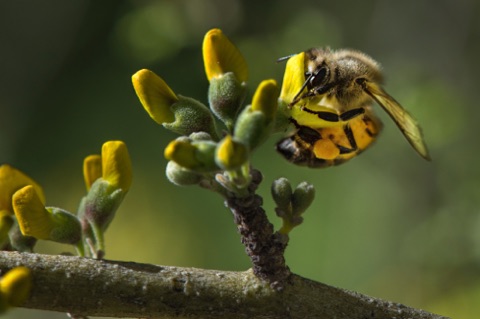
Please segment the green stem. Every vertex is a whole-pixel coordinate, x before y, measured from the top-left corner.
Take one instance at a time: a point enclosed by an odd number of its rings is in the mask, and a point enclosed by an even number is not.
[[[95,256],[94,257],[100,259],[98,255],[103,255],[105,251],[104,242],[103,230],[97,224],[91,223],[92,231],[94,236],[95,242],[95,252],[93,252]]]
[[[85,257],[85,252],[84,245],[82,240],[81,240],[76,244],[75,248],[78,256],[83,257]]]

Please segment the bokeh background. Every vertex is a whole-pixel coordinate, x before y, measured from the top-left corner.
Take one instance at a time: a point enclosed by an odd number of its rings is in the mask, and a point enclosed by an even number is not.
[[[139,69],[149,68],[164,78],[176,92],[206,102],[207,81],[204,74],[201,53],[202,36],[212,27],[220,27],[239,47],[249,64],[251,93],[261,80],[271,77],[281,81],[284,65],[274,63],[277,58],[315,46],[348,47],[364,51],[382,63],[387,80],[386,89],[409,110],[421,124],[434,161],[426,162],[413,151],[391,120],[377,109],[386,126],[375,146],[345,165],[321,170],[294,167],[274,152],[274,144],[281,136],[272,137],[254,156],[253,165],[263,172],[265,180],[259,192],[264,195],[266,209],[273,223],[278,227],[268,187],[276,177],[286,176],[295,184],[306,179],[317,187],[316,201],[306,214],[304,224],[293,232],[285,258],[292,271],[308,278],[457,318],[477,318],[480,311],[480,196],[478,77],[480,73],[480,2],[472,0],[401,1],[381,0],[296,1],[182,0],[170,1],[120,0],[22,1],[0,1],[0,163],[9,163],[30,175],[44,187],[48,205],[58,206],[74,212],[85,191],[82,174],[82,160],[87,155],[99,152],[104,140],[122,139],[128,144],[134,167],[134,184],[106,234],[107,258],[159,264],[243,271],[250,266],[229,212],[216,194],[194,187],[178,188],[165,179],[163,148],[175,135],[155,124],[143,110],[132,88],[131,75]],[[65,318],[65,314],[15,309],[5,318]],[[71,247],[41,242],[36,251],[46,253],[69,251]]]

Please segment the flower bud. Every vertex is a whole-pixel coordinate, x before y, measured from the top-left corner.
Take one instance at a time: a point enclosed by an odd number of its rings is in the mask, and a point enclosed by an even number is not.
[[[84,159],[83,172],[85,182],[87,190],[88,191],[93,183],[99,178],[102,177],[102,159],[100,155],[94,154],[96,155],[92,155],[88,156]]]
[[[205,105],[194,99],[182,96],[178,96],[178,101],[171,105],[171,109],[174,114],[174,122],[163,123],[164,127],[178,134],[187,136],[195,132],[205,132],[216,138],[217,135],[216,130],[215,121],[209,109]]]
[[[55,241],[60,243],[75,244],[81,239],[81,228],[79,220],[73,215],[59,208],[45,208],[33,187],[29,185],[17,191],[13,196],[12,201],[16,217],[22,234],[26,236],[31,236],[39,239]]]
[[[293,191],[290,183],[287,178],[281,177],[283,178],[276,179],[272,184],[271,190],[272,196],[277,206],[285,210],[291,210],[291,203]]]
[[[183,186],[194,185],[199,183],[204,179],[203,175],[196,172],[192,170],[187,169],[179,165],[173,161],[168,161],[166,168],[166,175],[170,182],[174,184],[179,186]]]
[[[216,151],[215,162],[216,160],[217,165],[226,170],[233,170],[238,168],[247,162],[248,158],[248,152],[247,147],[243,144],[234,140],[229,134],[223,140],[219,142]]]
[[[5,164],[0,166],[0,210],[4,210],[10,212],[8,213],[13,214],[12,201],[12,197],[15,192],[19,189],[23,187],[28,185],[32,185],[37,193],[40,200],[44,205],[45,201],[45,197],[42,189],[36,182],[26,175],[20,171],[9,165]]]
[[[7,307],[11,307],[20,306],[28,297],[32,288],[32,278],[31,271],[25,267],[21,266],[12,269],[5,274],[0,280],[0,298],[5,301]]]
[[[159,124],[168,123],[174,121],[174,115],[170,108],[172,104],[178,101],[177,97],[170,87],[166,84],[164,80],[151,71],[143,68],[132,76],[132,82],[136,93],[140,101],[144,108],[153,120],[154,120]]]
[[[199,172],[211,172],[219,169],[215,162],[215,154],[216,144],[212,141],[192,141],[189,139],[181,138],[183,139],[178,139],[171,142],[167,146],[164,153],[165,158],[175,162],[179,165],[187,169]]]
[[[265,114],[259,111],[252,111],[251,106],[247,106],[239,115],[235,124],[234,134],[233,134],[236,139],[241,142],[248,146],[249,150],[252,150],[265,141],[269,134],[271,127],[267,123],[266,119]]]
[[[124,193],[127,193],[131,185],[132,179],[131,160],[125,143],[121,141],[108,141],[102,145],[102,153],[101,157],[102,161],[102,178],[110,183],[112,189],[122,189]]]
[[[240,83],[247,81],[248,74],[248,70],[246,62],[239,50],[235,46],[222,32],[220,29],[211,29],[205,36],[202,50],[206,74],[209,81],[213,78],[220,77],[229,72],[233,72]]]
[[[246,94],[246,84],[238,81],[234,73],[229,72],[220,77],[214,77],[210,80],[210,84],[208,92],[208,99],[210,107],[215,116],[224,123],[229,131],[232,129],[236,118],[243,104]]]
[[[305,212],[308,207],[310,206],[314,199],[315,195],[315,190],[313,185],[306,182],[301,182],[296,188],[293,193],[292,202],[293,214],[297,216]]]
[[[234,137],[239,141],[247,145],[250,150],[255,148],[265,141],[272,132],[273,122],[277,107],[277,101],[278,89],[275,80],[266,80],[261,82],[256,91],[253,98],[252,105],[245,108],[239,115],[235,124]]]

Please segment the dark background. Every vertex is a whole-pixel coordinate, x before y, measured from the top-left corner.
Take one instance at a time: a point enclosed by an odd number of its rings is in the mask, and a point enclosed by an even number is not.
[[[386,90],[404,105],[421,123],[433,160],[430,164],[416,155],[391,120],[376,108],[386,127],[374,147],[345,165],[320,171],[292,166],[275,153],[273,146],[280,136],[273,137],[254,155],[253,164],[264,173],[265,180],[260,191],[264,196],[266,210],[277,228],[280,222],[274,215],[268,188],[274,178],[286,176],[295,184],[306,179],[316,186],[316,201],[306,214],[304,224],[292,232],[286,258],[292,271],[308,278],[457,318],[476,318],[480,312],[480,223],[478,190],[480,182],[478,127],[478,83],[480,47],[479,2],[473,0],[401,1],[382,0],[346,1],[285,1],[191,0],[163,1],[126,0],[120,1],[25,1],[0,1],[0,163],[8,163],[27,173],[44,187],[48,205],[61,207],[74,212],[85,191],[82,174],[82,163],[85,156],[99,152],[103,142],[114,139],[125,140],[133,160],[134,178],[132,187],[106,235],[107,258],[159,264],[245,271],[250,266],[229,213],[217,195],[195,187],[179,188],[169,183],[164,176],[163,148],[175,135],[155,124],[143,110],[132,88],[131,75],[141,68],[149,68],[165,79],[175,92],[206,102],[207,82],[202,64],[201,45],[205,32],[214,27],[220,27],[241,50],[249,64],[250,95],[261,80],[271,77],[281,81],[284,65],[273,63],[277,58],[315,46],[350,47],[366,52],[382,63],[387,80]],[[63,314],[18,309],[10,312],[6,318],[66,318]],[[56,253],[71,249],[67,246],[41,242],[37,252]]]

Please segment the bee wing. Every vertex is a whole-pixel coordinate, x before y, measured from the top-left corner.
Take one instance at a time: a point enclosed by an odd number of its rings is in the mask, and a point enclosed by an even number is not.
[[[395,122],[411,145],[421,156],[427,160],[430,160],[429,152],[423,138],[421,130],[419,126],[413,117],[392,97],[387,93],[377,84],[373,82],[367,81],[364,84],[365,91],[384,109]]]

